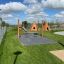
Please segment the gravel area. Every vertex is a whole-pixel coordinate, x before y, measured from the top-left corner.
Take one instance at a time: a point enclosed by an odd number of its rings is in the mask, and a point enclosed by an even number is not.
[[[21,43],[23,43],[25,45],[32,45],[45,44],[49,44],[58,43],[54,41],[44,37],[38,36],[40,35],[36,35],[29,33],[27,34],[21,35],[20,38]]]

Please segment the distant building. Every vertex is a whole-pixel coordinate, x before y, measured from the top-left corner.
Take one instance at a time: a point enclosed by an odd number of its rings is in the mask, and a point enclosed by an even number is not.
[[[58,23],[60,24],[55,24],[50,26],[51,30],[64,30],[64,23]]]

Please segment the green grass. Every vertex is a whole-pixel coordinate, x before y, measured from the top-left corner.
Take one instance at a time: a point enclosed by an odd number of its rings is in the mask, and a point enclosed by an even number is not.
[[[19,51],[23,52],[21,56],[24,58],[28,58],[25,60],[28,60],[29,55],[25,49],[25,47],[20,44],[19,39],[18,41],[16,34],[18,33],[14,31],[16,30],[13,29],[7,32],[5,37],[4,42],[2,42],[0,49],[0,56],[1,54],[0,59],[0,64],[13,64],[15,57],[14,52]],[[28,62],[27,61],[27,63],[28,63]]]
[[[56,57],[49,53],[49,51],[54,50],[64,49],[63,48],[60,44],[57,43],[55,44],[39,45],[34,45],[28,46],[24,46],[20,43],[19,39],[17,39],[16,33],[17,35],[17,30],[15,29],[11,29],[5,34],[5,38],[4,38],[2,43],[0,47],[0,64],[13,64],[15,57],[14,52],[19,51],[23,52],[21,53],[23,54],[19,55],[18,60],[17,58],[16,64],[64,64],[64,62],[63,62]],[[51,37],[52,36],[53,36],[52,39],[57,39],[59,38],[55,36],[51,33],[46,32],[44,35],[47,37],[49,36],[50,39]],[[60,40],[62,40],[61,38]]]
[[[54,34],[54,32],[57,32],[55,31],[51,32],[53,31],[48,31],[50,32],[45,32],[43,33],[45,37],[47,37],[54,40],[58,42],[60,42],[64,44],[64,36],[62,36]]]

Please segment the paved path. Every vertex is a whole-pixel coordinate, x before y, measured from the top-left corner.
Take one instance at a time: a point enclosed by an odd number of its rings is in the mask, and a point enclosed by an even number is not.
[[[50,53],[54,55],[58,58],[64,62],[64,49],[62,50],[58,50],[50,51]]]
[[[20,40],[24,45],[31,45],[44,44],[49,44],[58,43],[54,41],[47,38],[42,37],[37,35],[31,34],[23,34],[25,35],[21,35]]]
[[[0,45],[1,43],[1,42],[6,30],[4,29],[1,30],[0,28]]]
[[[61,32],[54,32],[54,34],[61,35],[63,35],[64,37],[64,31],[59,31]]]

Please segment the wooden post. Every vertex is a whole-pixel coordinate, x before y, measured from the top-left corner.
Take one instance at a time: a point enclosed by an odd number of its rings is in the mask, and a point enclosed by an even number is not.
[[[41,30],[42,34],[42,38],[43,36],[43,21],[42,24],[42,32]]]
[[[38,23],[37,28],[39,28],[39,20]],[[39,29],[36,30],[39,32]]]
[[[42,38],[43,36],[43,25],[42,27]]]
[[[18,20],[18,39],[20,35],[20,34],[19,31],[20,33],[19,28],[19,18]]]

